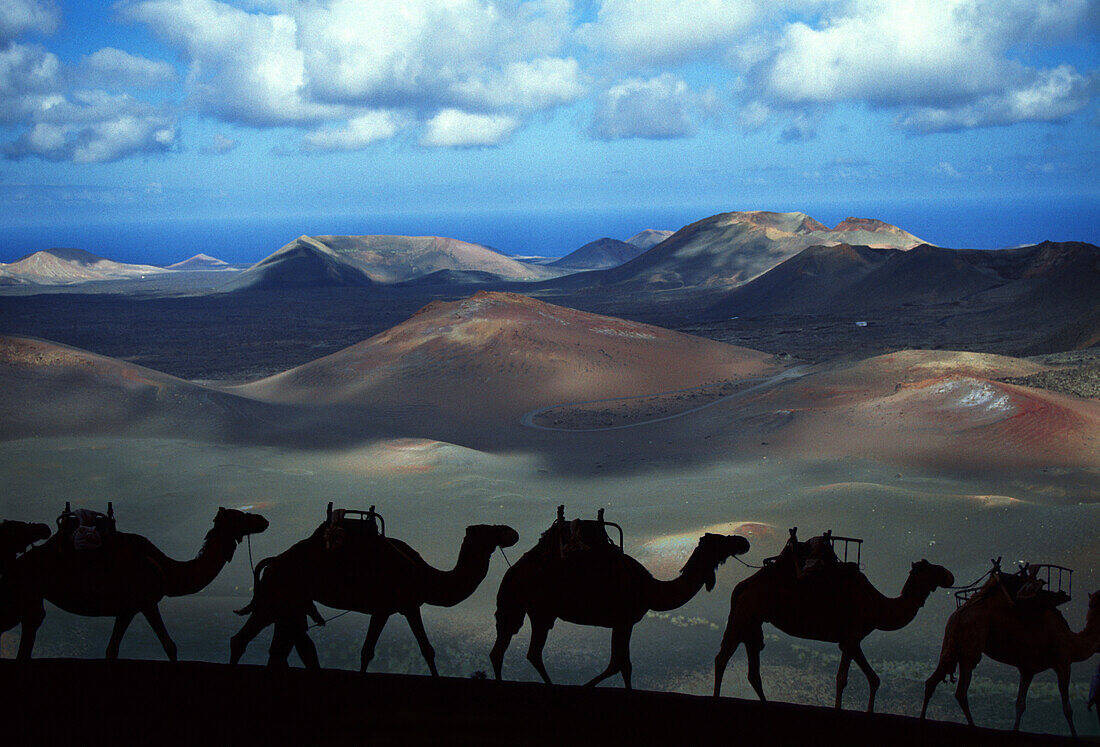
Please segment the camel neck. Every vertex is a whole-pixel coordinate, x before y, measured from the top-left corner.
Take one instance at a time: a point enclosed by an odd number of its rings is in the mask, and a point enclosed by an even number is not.
[[[1077,662],[1088,659],[1095,653],[1100,645],[1100,608],[1090,608],[1086,620],[1084,628],[1079,632],[1073,635],[1071,650],[1072,661]]]
[[[207,534],[203,545],[196,557],[186,561],[179,561],[163,556],[156,561],[162,568],[165,578],[167,596],[182,596],[195,593],[208,586],[234,554],[235,544],[233,538],[225,537],[215,529]]]
[[[455,567],[448,571],[441,571],[425,563],[424,569],[426,584],[425,603],[436,606],[451,607],[463,601],[473,593],[487,574],[492,550],[481,547],[475,547],[476,543],[468,537],[463,541]]]
[[[917,581],[914,575],[910,573],[899,596],[892,598],[881,595],[876,628],[887,631],[900,629],[911,622],[925,602],[931,591],[930,587]]]
[[[706,560],[700,548],[696,548],[678,577],[669,581],[653,580],[647,602],[650,609],[656,611],[667,611],[681,607],[696,595],[701,587],[714,575],[715,566]]]

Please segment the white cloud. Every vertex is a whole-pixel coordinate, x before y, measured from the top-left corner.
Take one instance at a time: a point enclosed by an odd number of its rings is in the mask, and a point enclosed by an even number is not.
[[[692,91],[682,79],[668,73],[649,79],[631,78],[611,87],[601,95],[594,113],[590,132],[596,138],[606,140],[630,138],[661,139],[687,137],[696,133],[698,118],[712,111],[716,105],[716,97],[712,91],[699,94]]]
[[[730,45],[741,36],[760,14],[760,4],[751,0],[603,0],[594,23],[582,25],[578,30],[578,37],[590,46],[636,64],[679,62],[699,53]]]
[[[309,133],[302,138],[301,148],[306,151],[349,151],[362,149],[376,142],[393,137],[401,127],[400,117],[389,111],[372,111],[348,120],[346,126],[341,128],[326,128]]]
[[[951,107],[919,107],[898,117],[897,124],[904,129],[925,133],[1012,124],[1027,121],[1058,121],[1087,107],[1097,88],[1097,78],[1093,76],[1086,78],[1068,66],[1061,66],[1053,70],[1037,71],[1030,82],[1020,87],[982,97],[973,102]]]
[[[493,110],[537,111],[572,102],[580,98],[584,92],[579,65],[575,59],[542,58],[532,61],[513,62],[501,70],[489,73],[483,77],[476,76],[455,84],[451,89],[463,101]]]
[[[455,109],[444,109],[427,122],[427,130],[421,140],[422,145],[438,147],[462,147],[495,146],[506,140],[520,124],[518,119],[505,115],[490,115],[465,112]]]
[[[3,146],[7,158],[16,159],[34,155],[50,160],[79,163],[96,163],[112,161],[136,154],[165,152],[176,144],[177,133],[174,121],[160,112],[153,106],[126,95],[114,95],[101,91],[80,91],[67,98],[63,98],[35,113],[32,126],[16,140]]]
[[[0,45],[12,40],[25,33],[33,31],[52,34],[59,20],[59,14],[53,2],[38,0],[4,0],[0,5]]]
[[[12,124],[24,121],[35,112],[56,101],[58,92],[62,86],[60,62],[57,57],[40,46],[12,43],[0,50],[0,124]]]
[[[857,0],[830,4],[813,27],[800,21],[786,25],[773,50],[755,70],[756,85],[768,100],[790,107],[860,101],[873,107],[899,110],[898,126],[922,132],[1006,124],[1023,121],[1060,119],[1086,106],[1089,99],[1087,80],[1067,65],[1051,70],[1032,69],[1011,57],[1014,47],[1047,43],[1070,35],[1091,10],[1089,0],[945,0],[933,3],[910,0]]]
[[[208,144],[202,148],[202,152],[209,155],[219,155],[227,153],[238,147],[239,143],[238,141],[220,133],[216,133]]]
[[[200,110],[226,120],[257,126],[270,126],[318,122],[342,116],[343,109],[313,102],[306,95],[306,74],[304,56],[297,42],[298,25],[294,18],[284,14],[250,13],[215,0],[147,0],[120,7],[124,19],[147,24],[159,35],[182,50],[189,63],[187,84],[193,101]]]
[[[405,0],[400,3],[351,0],[251,3],[264,10],[254,12],[216,0],[136,0],[121,7],[123,18],[145,24],[182,51],[188,63],[187,87],[190,101],[204,112],[224,120],[258,127],[318,125],[343,122],[344,126],[317,130],[305,136],[302,147],[313,150],[353,149],[396,133],[397,127],[380,126],[376,111],[396,109],[425,122],[449,110],[483,114],[513,130],[523,117],[575,101],[585,92],[578,61],[557,54],[569,29],[570,4],[565,0]]]
[[[81,81],[90,86],[112,89],[143,88],[152,88],[171,82],[177,77],[174,69],[166,62],[133,55],[118,49],[105,47],[83,58],[80,68]]]

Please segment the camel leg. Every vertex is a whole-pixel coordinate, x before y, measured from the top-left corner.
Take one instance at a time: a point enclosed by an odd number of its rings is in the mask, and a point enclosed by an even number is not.
[[[852,658],[851,654],[846,650],[842,649],[842,655],[836,676],[836,686],[835,709],[840,710],[842,706],[842,693],[846,686],[848,678],[848,674]]]
[[[874,672],[862,651],[861,647],[857,644],[852,654],[852,658],[860,668],[868,680],[869,692],[869,697],[867,709],[867,713],[873,713],[876,694],[881,682],[879,676]]]
[[[1016,715],[1013,730],[1019,731],[1021,720],[1026,707],[1026,698],[1031,683],[1034,676],[1033,672],[1021,670],[1018,692],[1016,703]]]
[[[766,703],[766,698],[764,694],[760,672],[760,653],[764,646],[762,629],[756,629],[745,639],[748,667],[747,678],[760,700]]]
[[[294,642],[294,648],[296,649],[304,667],[311,670],[320,670],[319,659],[316,648],[307,632],[307,628],[304,626],[299,630]]]
[[[405,616],[419,645],[420,650],[426,661],[430,672],[433,677],[439,676],[435,663],[435,652],[428,639],[424,627],[419,607],[416,607],[405,614]]]
[[[730,659],[740,644],[740,639],[735,631],[735,624],[731,615],[724,632],[719,651],[715,658],[714,684],[713,695],[719,698],[725,670]]]
[[[966,718],[969,725],[973,727],[975,724],[970,711],[967,694],[972,674],[977,662],[959,661],[959,675],[956,687],[955,696]]]
[[[527,659],[533,666],[546,684],[552,684],[544,665],[543,658],[543,652],[549,631],[553,625],[553,619],[548,620],[542,617],[536,618],[531,616],[531,637],[527,654]]]
[[[1059,690],[1062,702],[1062,709],[1068,723],[1072,738],[1077,739],[1077,734],[1074,723],[1069,697],[1070,666],[1067,662],[1065,665],[1056,668]]]
[[[389,618],[389,614],[375,613],[371,615],[368,629],[361,652],[361,660],[360,673],[365,673],[370,662],[373,660],[377,642],[383,629]]]
[[[630,676],[632,668],[629,659],[629,644],[632,627],[615,626],[612,631],[611,655],[609,663],[605,670],[587,683],[585,687],[593,687],[618,672],[622,673],[626,690],[631,690]]]
[[[126,611],[116,615],[111,635],[105,654],[106,661],[117,661],[121,641],[136,612]]]
[[[493,647],[490,652],[489,656],[496,680],[501,680],[504,655],[512,639],[522,626],[524,614],[521,610],[517,612],[506,608],[498,602],[498,607],[495,614],[496,622],[496,639]]]
[[[265,628],[273,621],[265,619],[253,612],[239,631],[230,639],[230,664],[234,665],[238,663],[250,642]]]
[[[945,680],[948,673],[954,671],[955,667],[955,663],[946,656],[942,656],[935,671],[925,682],[924,695],[920,719],[924,721],[930,700],[939,684]]]
[[[285,669],[289,667],[289,655],[294,646],[296,636],[292,625],[284,621],[276,621],[269,650],[267,666],[272,668]]]
[[[143,611],[144,616],[157,636],[170,662],[177,662],[177,646],[168,634],[166,627],[159,612],[159,607],[155,604]]]
[[[37,632],[45,617],[45,611],[42,598],[38,598],[31,604],[22,605],[21,618],[21,635],[17,655],[17,659],[25,662],[30,660],[36,638]]]

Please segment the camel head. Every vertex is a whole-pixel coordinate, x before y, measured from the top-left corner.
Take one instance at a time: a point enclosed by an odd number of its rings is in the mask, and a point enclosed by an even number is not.
[[[517,531],[506,525],[471,525],[466,528],[465,541],[474,542],[492,552],[498,547],[505,548],[515,545],[519,540],[519,535]]]
[[[738,535],[723,535],[707,533],[700,538],[697,548],[688,560],[681,572],[687,572],[690,566],[696,565],[706,574],[705,581],[705,588],[709,591],[713,590],[716,583],[715,570],[730,557],[748,552],[749,544],[747,539]]]
[[[237,510],[220,507],[214,519],[214,527],[212,531],[230,536],[239,544],[245,536],[263,532],[268,528],[269,523],[265,518],[257,514],[250,514]]]
[[[938,588],[949,587],[953,586],[954,582],[953,574],[945,568],[931,563],[924,558],[911,564],[910,580],[920,581],[931,590]]]
[[[12,557],[23,552],[36,541],[50,538],[51,531],[48,525],[40,523],[31,523],[16,521],[5,520],[0,523],[0,557]]]

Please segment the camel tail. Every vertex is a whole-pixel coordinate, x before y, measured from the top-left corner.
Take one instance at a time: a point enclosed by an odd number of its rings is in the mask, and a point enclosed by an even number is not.
[[[238,610],[234,610],[235,614],[243,616],[251,614],[255,606],[256,598],[256,593],[261,577],[262,572],[273,558],[266,558],[254,567],[254,581],[253,598],[246,606]]]

